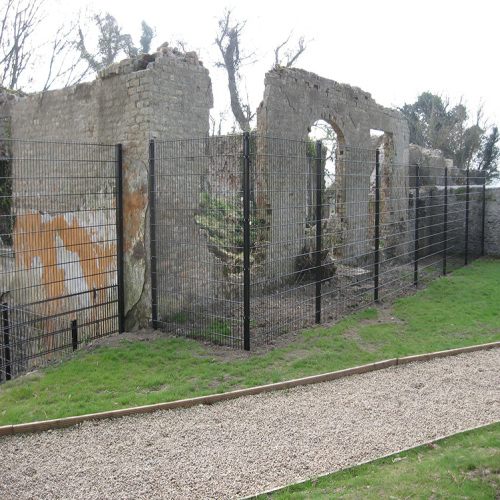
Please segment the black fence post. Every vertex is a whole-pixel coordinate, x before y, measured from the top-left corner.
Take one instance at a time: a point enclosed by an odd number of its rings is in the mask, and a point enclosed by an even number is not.
[[[71,321],[72,342],[72,347],[73,351],[77,350],[78,346],[78,334],[77,321],[76,319]]]
[[[243,185],[243,214],[244,218],[243,233],[243,244],[244,260],[243,264],[244,276],[244,291],[243,295],[244,305],[244,332],[244,350],[249,351],[250,349],[250,260],[250,136],[249,132],[245,132],[243,136],[244,156]]]
[[[485,253],[485,233],[486,211],[486,172],[483,172],[483,176],[482,199],[482,220],[481,225],[482,223],[481,234],[481,256],[484,257]]]
[[[116,221],[117,243],[117,276],[118,298],[118,329],[119,333],[125,332],[124,319],[124,311],[125,307],[124,292],[124,268],[123,239],[124,235],[123,226],[123,171],[122,148],[121,144],[115,145],[115,165],[116,187]]]
[[[445,167],[444,182],[444,197],[443,230],[443,276],[447,275],[447,255],[448,221],[448,167]]]
[[[156,241],[156,210],[155,187],[155,144],[154,140],[150,140],[149,147],[149,192],[150,214],[150,242],[151,264],[151,277],[152,299],[152,326],[154,330],[158,329],[158,313],[157,290],[157,264]]]
[[[322,160],[322,142],[317,140],[316,145],[316,254],[315,258],[316,274],[316,290],[315,313],[315,321],[318,325],[321,321],[321,297],[322,275],[322,215],[322,197],[323,183]]]
[[[3,329],[4,357],[5,375],[6,381],[11,380],[11,362],[10,339],[9,331],[10,329],[8,311],[8,304],[4,302],[3,307],[2,315]]]
[[[379,302],[379,263],[380,257],[379,253],[380,241],[380,150],[376,149],[375,170],[375,232],[374,269],[374,301]]]
[[[414,286],[418,286],[418,274],[419,234],[419,173],[419,163],[415,167],[415,224],[414,247]]]
[[[467,267],[468,263],[468,258],[469,236],[469,210],[470,188],[470,175],[469,168],[467,168],[466,173],[466,196],[465,219],[465,256],[464,263]]]
[[[3,347],[4,344],[4,316],[7,305],[6,303],[2,303],[0,307],[2,320],[1,327],[1,332],[0,342]],[[5,363],[3,355],[4,349],[5,348],[1,347],[0,348],[0,384],[2,381],[3,375],[3,368]]]

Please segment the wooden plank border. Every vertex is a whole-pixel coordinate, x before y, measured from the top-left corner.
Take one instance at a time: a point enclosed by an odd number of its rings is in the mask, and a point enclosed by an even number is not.
[[[245,396],[286,389],[301,386],[329,381],[353,375],[371,372],[394,366],[416,362],[428,361],[437,358],[482,350],[487,350],[500,347],[500,341],[491,343],[423,354],[391,359],[328,373],[282,382],[260,386],[219,394],[203,396],[187,399],[123,409],[43,421],[23,424],[0,426],[0,436],[4,436],[23,433],[36,432],[69,427],[91,420],[112,419],[132,415],[176,408],[184,408],[199,405],[208,405]]]
[[[462,430],[456,433],[449,434],[435,438],[430,441],[425,441],[413,446],[389,453],[385,455],[359,462],[324,473],[314,477],[314,480],[316,480],[327,477],[340,472],[356,468],[373,462],[377,460],[381,460],[386,459],[421,448],[426,445],[431,445],[458,435],[486,428],[496,424],[497,422],[486,424]],[[306,483],[312,479],[311,477],[281,486],[238,499],[239,500],[251,500],[263,495],[270,495],[294,486]]]

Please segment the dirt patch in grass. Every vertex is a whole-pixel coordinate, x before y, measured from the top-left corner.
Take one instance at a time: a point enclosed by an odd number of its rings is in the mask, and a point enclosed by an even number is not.
[[[374,352],[381,346],[378,344],[373,344],[362,338],[360,331],[364,328],[380,324],[399,324],[403,325],[405,322],[397,318],[393,315],[390,306],[380,306],[376,308],[377,313],[376,317],[370,318],[359,319],[356,325],[349,328],[341,337],[345,339],[354,341],[361,350],[369,352]]]
[[[372,352],[376,351],[378,346],[369,343],[363,340],[359,333],[359,330],[356,328],[352,328],[342,335],[343,338],[354,341],[359,348],[364,351]]]
[[[186,342],[197,344],[201,347],[203,352],[197,355],[204,358],[211,356],[222,362],[230,362],[238,360],[247,360],[254,356],[259,356],[278,348],[285,347],[297,341],[298,331],[286,333],[266,344],[257,345],[250,351],[239,350],[229,346],[222,346],[207,342],[186,338]],[[94,350],[105,346],[111,348],[122,346],[124,342],[151,342],[178,337],[170,333],[147,328],[139,330],[135,332],[127,332],[120,334],[115,334],[101,338],[83,347],[81,350],[90,352]]]
[[[500,469],[491,470],[487,468],[478,467],[478,468],[472,471],[464,473],[464,477],[472,481],[479,481],[487,483],[492,487],[495,492],[495,499],[500,499]]]

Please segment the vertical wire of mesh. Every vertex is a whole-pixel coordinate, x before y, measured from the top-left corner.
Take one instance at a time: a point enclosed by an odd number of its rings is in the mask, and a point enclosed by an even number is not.
[[[45,364],[56,358],[56,353],[72,351],[74,343],[74,321],[78,326],[78,344],[118,331],[116,210],[115,189],[115,147],[89,144],[24,141],[2,139],[1,143],[2,155],[0,160],[2,164],[0,204],[0,276],[1,302],[8,317],[8,329],[11,375]],[[0,351],[6,352],[6,337],[0,340]],[[6,374],[4,362],[1,369],[4,379]]]

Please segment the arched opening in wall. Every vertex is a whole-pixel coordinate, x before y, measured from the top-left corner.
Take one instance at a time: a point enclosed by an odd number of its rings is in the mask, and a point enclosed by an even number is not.
[[[371,146],[374,150],[378,149],[380,153],[379,156],[381,181],[380,186],[382,196],[390,194],[386,191],[390,188],[390,172],[391,170],[389,166],[394,163],[394,157],[393,134],[375,129],[371,129],[370,134]],[[375,187],[375,164],[371,173],[370,181],[371,191],[374,191]]]
[[[322,255],[323,264],[328,264],[323,268],[330,274],[335,274],[334,260],[341,258],[343,231],[341,207],[343,198],[340,179],[343,170],[342,161],[345,154],[345,142],[343,133],[335,123],[321,119],[313,123],[309,129],[308,142],[308,155],[317,159],[316,146],[317,141],[321,141],[322,146],[321,165],[322,172],[321,207],[322,228],[323,240],[322,246],[323,250]],[[311,167],[307,182],[307,191],[308,223],[311,235],[316,235],[316,227],[314,222],[317,218],[318,189],[316,172],[317,164],[316,160],[310,162]],[[311,242],[310,248],[314,248],[314,244]]]
[[[309,133],[308,137],[309,143],[309,148],[308,155],[312,157],[316,157],[316,145],[317,141],[321,141],[322,145],[322,163],[324,191],[323,202],[324,207],[328,212],[322,216],[327,218],[330,212],[335,206],[335,185],[339,156],[343,155],[343,150],[340,146],[344,144],[344,137],[338,126],[323,120],[317,120],[309,129]],[[312,179],[315,179],[314,170],[315,166],[312,166],[312,171],[308,184],[308,206],[314,207],[314,200],[315,184]],[[314,218],[314,209],[312,213],[307,215]]]
[[[335,177],[338,155],[343,153],[339,151],[339,145],[345,145],[344,137],[339,127],[333,122],[328,122],[324,120],[317,120],[309,129],[308,139],[312,142],[321,141],[323,147],[325,187],[327,188],[335,183]]]
[[[370,130],[371,143],[372,147],[380,150],[381,157],[384,157],[386,162],[393,162],[394,158],[393,133],[392,133],[379,130],[375,129]]]

